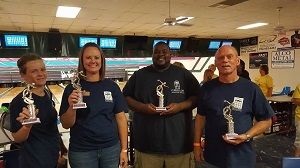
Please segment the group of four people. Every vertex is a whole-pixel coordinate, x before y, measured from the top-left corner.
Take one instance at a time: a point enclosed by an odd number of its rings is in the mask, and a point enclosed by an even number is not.
[[[223,46],[215,53],[215,63],[219,71],[219,77],[207,82],[200,88],[199,82],[188,70],[171,64],[171,54],[170,49],[166,43],[160,42],[154,46],[152,59],[154,63],[135,72],[126,84],[122,92],[114,82],[105,78],[105,57],[97,44],[87,43],[80,51],[78,70],[84,72],[80,79],[81,91],[73,88],[71,84],[66,87],[64,91],[59,112],[61,124],[65,128],[70,128],[70,143],[68,157],[72,168],[108,168],[127,167],[127,120],[125,116],[128,106],[133,112],[133,143],[135,150],[135,168],[193,168],[195,163],[201,163],[205,160],[209,164],[219,167],[255,167],[255,153],[250,145],[253,137],[264,132],[271,124],[271,118],[274,114],[266,99],[258,87],[249,81],[239,77],[237,73],[237,68],[240,62],[236,49],[230,46]],[[22,120],[29,118],[29,112],[20,94],[14,98],[10,106],[12,131],[15,141],[21,144],[20,166],[26,168],[52,168],[56,166],[59,155],[59,135],[57,127],[57,113],[45,89],[47,75],[45,65],[42,59],[35,55],[27,55],[19,58],[18,65],[22,78],[28,83],[34,83],[36,87],[31,90],[41,123],[35,124],[22,125]],[[237,135],[232,139],[227,139],[225,135],[228,131],[228,122],[224,117],[223,110],[230,105],[230,114],[234,122],[234,130]],[[165,83],[163,93],[163,102],[166,110],[157,110],[159,99],[156,89],[161,83]],[[88,108],[73,109],[73,104],[77,103],[81,95]],[[205,133],[205,142],[204,149],[200,144],[201,138]],[[193,121],[192,110],[197,106],[197,115]],[[254,117],[257,122],[253,125]]]

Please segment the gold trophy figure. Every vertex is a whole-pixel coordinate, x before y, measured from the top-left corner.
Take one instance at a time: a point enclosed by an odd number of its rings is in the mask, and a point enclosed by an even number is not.
[[[72,79],[71,77],[71,81],[73,88],[75,88],[77,90],[81,91],[80,92],[79,98],[77,103],[73,104],[73,109],[76,109],[87,108],[86,103],[83,102],[83,97],[80,82],[80,76],[86,77],[85,76],[82,71],[78,72],[77,70],[72,70],[73,74]]]
[[[156,87],[156,92],[159,99],[159,104],[157,108],[156,106],[156,110],[161,112],[162,111],[163,111],[167,110],[165,106],[164,108],[164,98],[163,89],[164,87],[168,87],[166,84],[166,82],[162,82],[161,80],[158,80],[160,83],[161,84]]]
[[[27,107],[29,111],[30,117],[28,119],[24,119],[22,122],[22,125],[32,124],[36,123],[40,123],[40,119],[36,117],[36,115],[38,111],[35,106],[34,103],[34,101],[32,97],[32,93],[31,89],[34,88],[34,83],[30,84],[27,84],[25,89],[24,89],[22,93],[23,95],[22,97],[24,101],[27,105]]]
[[[223,113],[224,117],[227,121],[228,125],[228,133],[225,134],[226,138],[229,139],[235,139],[235,138],[238,134],[237,135],[234,131],[234,123],[233,118],[231,113],[232,111],[232,105],[233,107],[232,103],[229,102],[225,100],[223,101],[227,103],[230,105],[225,106],[223,109]]]

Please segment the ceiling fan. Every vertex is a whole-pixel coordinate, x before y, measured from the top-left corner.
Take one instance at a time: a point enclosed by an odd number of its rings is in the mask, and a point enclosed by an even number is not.
[[[274,31],[278,34],[276,35],[286,35],[286,31],[285,27],[281,25],[280,20],[281,19],[280,14],[282,13],[280,13],[282,9],[282,7],[277,7],[278,15],[278,19],[277,26],[274,27]]]
[[[171,0],[169,0],[169,6],[168,4],[169,10],[168,8],[169,13],[169,17],[165,18],[164,21],[164,25],[173,26],[177,25],[182,26],[193,26],[190,24],[182,23],[184,22],[193,18],[194,17],[176,17],[178,18],[171,17]]]

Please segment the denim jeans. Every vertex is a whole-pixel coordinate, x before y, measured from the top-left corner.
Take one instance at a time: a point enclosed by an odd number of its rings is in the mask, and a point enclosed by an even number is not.
[[[118,168],[119,162],[120,149],[120,145],[118,142],[116,145],[106,148],[84,152],[79,152],[69,151],[69,159],[71,168]]]

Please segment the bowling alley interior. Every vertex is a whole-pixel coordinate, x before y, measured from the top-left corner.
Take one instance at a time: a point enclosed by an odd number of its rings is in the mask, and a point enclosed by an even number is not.
[[[295,148],[294,143],[296,134],[295,119],[295,110],[297,105],[292,102],[293,92],[300,83],[300,33],[299,11],[300,0],[204,0],[200,1],[190,0],[162,0],[158,1],[144,0],[115,0],[107,1],[85,0],[46,0],[32,1],[6,0],[0,2],[0,111],[1,115],[0,146],[0,168],[15,168],[19,149],[11,148],[14,140],[9,129],[9,122],[7,118],[10,103],[16,95],[24,91],[26,86],[17,66],[17,62],[22,55],[32,53],[40,55],[45,63],[47,75],[47,86],[53,95],[56,110],[59,111],[64,91],[67,85],[72,84],[71,80],[74,76],[73,71],[78,68],[80,50],[87,43],[97,43],[105,56],[106,68],[105,78],[113,80],[120,87],[121,91],[135,71],[152,64],[152,55],[154,45],[159,42],[164,42],[168,45],[172,55],[170,63],[179,62],[196,77],[199,83],[203,80],[204,71],[211,65],[215,63],[214,55],[219,48],[225,45],[230,45],[237,49],[240,58],[245,64],[245,70],[249,72],[250,81],[255,82],[260,75],[260,65],[267,65],[269,69],[269,74],[273,79],[273,86],[272,95],[266,97],[275,113],[272,119],[271,127],[262,134],[254,138],[252,144],[256,154],[256,168],[291,168],[300,167],[300,157],[294,156]],[[132,130],[132,110],[125,114],[128,121],[128,167],[134,167],[135,151],[133,142],[134,134]],[[67,150],[69,146],[70,130],[63,128],[57,115],[58,121],[57,127]],[[74,7],[78,10],[75,16],[59,16],[58,10],[59,6]],[[249,28],[241,27],[254,23],[260,24],[260,27]],[[65,168],[69,167],[67,153]],[[196,107],[193,111],[193,117],[197,112]],[[218,68],[214,73],[218,76]]]

